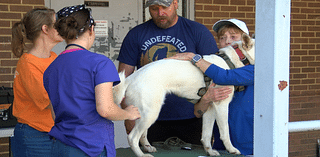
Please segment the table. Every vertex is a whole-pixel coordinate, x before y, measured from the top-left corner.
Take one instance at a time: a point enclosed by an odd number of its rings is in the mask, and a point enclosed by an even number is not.
[[[151,154],[155,157],[207,157],[206,154],[206,153],[203,148],[204,147],[198,147],[194,148],[194,146],[192,150],[185,150],[177,149],[169,150],[157,147],[157,152],[153,153],[149,153]],[[131,148],[120,148],[116,149],[117,153],[116,157],[136,157]],[[222,155],[218,157],[246,157],[243,155],[237,155],[229,154],[227,151],[223,150],[219,151],[220,155]]]

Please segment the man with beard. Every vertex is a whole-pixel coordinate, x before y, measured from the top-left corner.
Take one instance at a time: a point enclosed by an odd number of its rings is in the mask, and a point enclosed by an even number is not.
[[[198,54],[197,57],[202,57],[199,55],[206,55],[218,52],[216,42],[213,36],[210,32],[204,25],[177,15],[178,0],[146,0],[146,7],[149,7],[149,11],[152,19],[131,29],[126,36],[121,47],[118,59],[119,61],[118,72],[125,70],[126,77],[134,72],[135,67],[139,68],[151,62],[176,55],[176,53],[191,52]],[[158,120],[148,129],[148,139],[150,143],[160,141],[164,141],[171,137],[177,137],[188,143],[197,144],[201,144],[202,119],[196,118],[194,114],[194,104],[188,102],[185,98],[181,98],[173,94],[168,94],[166,97],[165,103],[162,108]],[[134,121],[125,121],[125,125],[128,135],[134,126]],[[126,106],[123,100],[121,105],[124,109]],[[221,90],[229,90],[228,88]]]

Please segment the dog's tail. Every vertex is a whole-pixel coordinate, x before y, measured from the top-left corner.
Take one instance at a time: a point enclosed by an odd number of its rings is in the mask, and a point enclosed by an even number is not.
[[[125,75],[125,71],[123,71],[119,73],[120,80],[121,82],[117,85],[113,87],[113,95],[115,104],[119,105],[123,99],[125,95],[125,93],[127,86],[125,81],[126,81]]]

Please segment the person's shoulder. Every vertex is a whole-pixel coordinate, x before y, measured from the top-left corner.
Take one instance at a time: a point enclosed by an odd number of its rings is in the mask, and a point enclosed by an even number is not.
[[[188,19],[184,17],[179,16],[179,20],[184,23],[187,23],[191,25],[200,26],[204,26],[204,25],[196,21]]]
[[[107,61],[111,61],[111,59],[106,56],[102,54],[97,53],[89,51],[90,50],[84,50],[87,55],[86,59],[87,58],[90,58],[90,60],[96,62]]]
[[[196,21],[191,20],[183,17],[179,16],[179,20],[181,25],[185,28],[187,28],[191,30],[192,31],[197,32],[210,31],[207,28],[207,27],[200,23]]]

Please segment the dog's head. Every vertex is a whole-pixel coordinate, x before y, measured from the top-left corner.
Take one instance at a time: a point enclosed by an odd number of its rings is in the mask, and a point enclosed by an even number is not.
[[[235,42],[228,46],[219,50],[219,55],[222,56],[227,56],[227,57],[235,67],[236,68],[242,67],[248,64],[250,64],[254,65],[255,63],[255,39],[252,38],[248,35],[244,33],[240,41]]]

